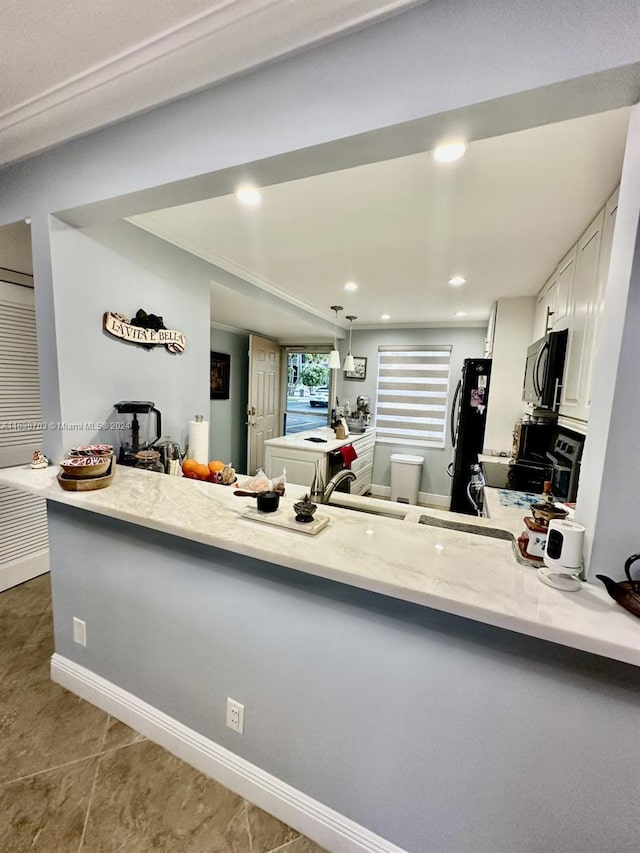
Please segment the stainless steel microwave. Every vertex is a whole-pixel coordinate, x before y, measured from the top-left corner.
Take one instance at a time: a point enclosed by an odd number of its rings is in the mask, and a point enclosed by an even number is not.
[[[566,330],[549,333],[528,348],[525,369],[522,401],[531,404],[538,409],[555,410],[559,407],[563,378],[568,332]]]

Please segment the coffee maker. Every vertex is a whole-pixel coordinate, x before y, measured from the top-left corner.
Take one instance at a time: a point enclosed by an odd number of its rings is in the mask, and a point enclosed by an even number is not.
[[[127,420],[119,419],[119,425],[118,436],[119,440],[118,459],[118,464],[133,466],[136,462],[136,452],[150,449],[161,437],[161,414],[152,401],[121,401],[113,405],[119,415],[124,415]]]

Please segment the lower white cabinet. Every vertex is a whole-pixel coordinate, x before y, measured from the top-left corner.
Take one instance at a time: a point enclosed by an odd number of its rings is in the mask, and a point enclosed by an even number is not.
[[[327,445],[310,443],[301,447],[292,446],[298,442],[298,436],[289,436],[268,440],[265,444],[265,472],[269,478],[279,476],[286,468],[286,481],[300,485],[310,487],[314,478],[316,461],[320,461],[320,469],[325,484],[330,478],[329,452],[333,452],[336,445],[341,446],[352,444],[358,456],[351,464],[351,469],[356,475],[356,480],[350,483],[350,492],[354,494],[363,494],[370,488],[375,444],[375,431],[371,430],[366,433],[350,435],[347,440],[338,442],[330,440]]]
[[[351,469],[356,475],[356,480],[351,483],[351,493],[361,495],[367,492],[371,486],[375,441],[375,433],[371,432],[359,437],[354,437],[353,445],[359,457],[351,463]]]

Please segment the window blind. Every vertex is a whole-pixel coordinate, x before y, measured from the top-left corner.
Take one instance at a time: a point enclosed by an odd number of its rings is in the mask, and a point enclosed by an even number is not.
[[[410,444],[439,447],[445,446],[451,353],[451,346],[432,346],[394,346],[379,347],[378,361],[376,416],[376,439],[387,443]]]

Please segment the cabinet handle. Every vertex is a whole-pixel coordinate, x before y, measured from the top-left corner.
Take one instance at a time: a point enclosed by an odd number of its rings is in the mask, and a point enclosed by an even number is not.
[[[552,325],[550,325],[549,321],[551,317],[556,313],[550,310],[547,306],[545,325],[545,334],[549,333],[552,329]]]

